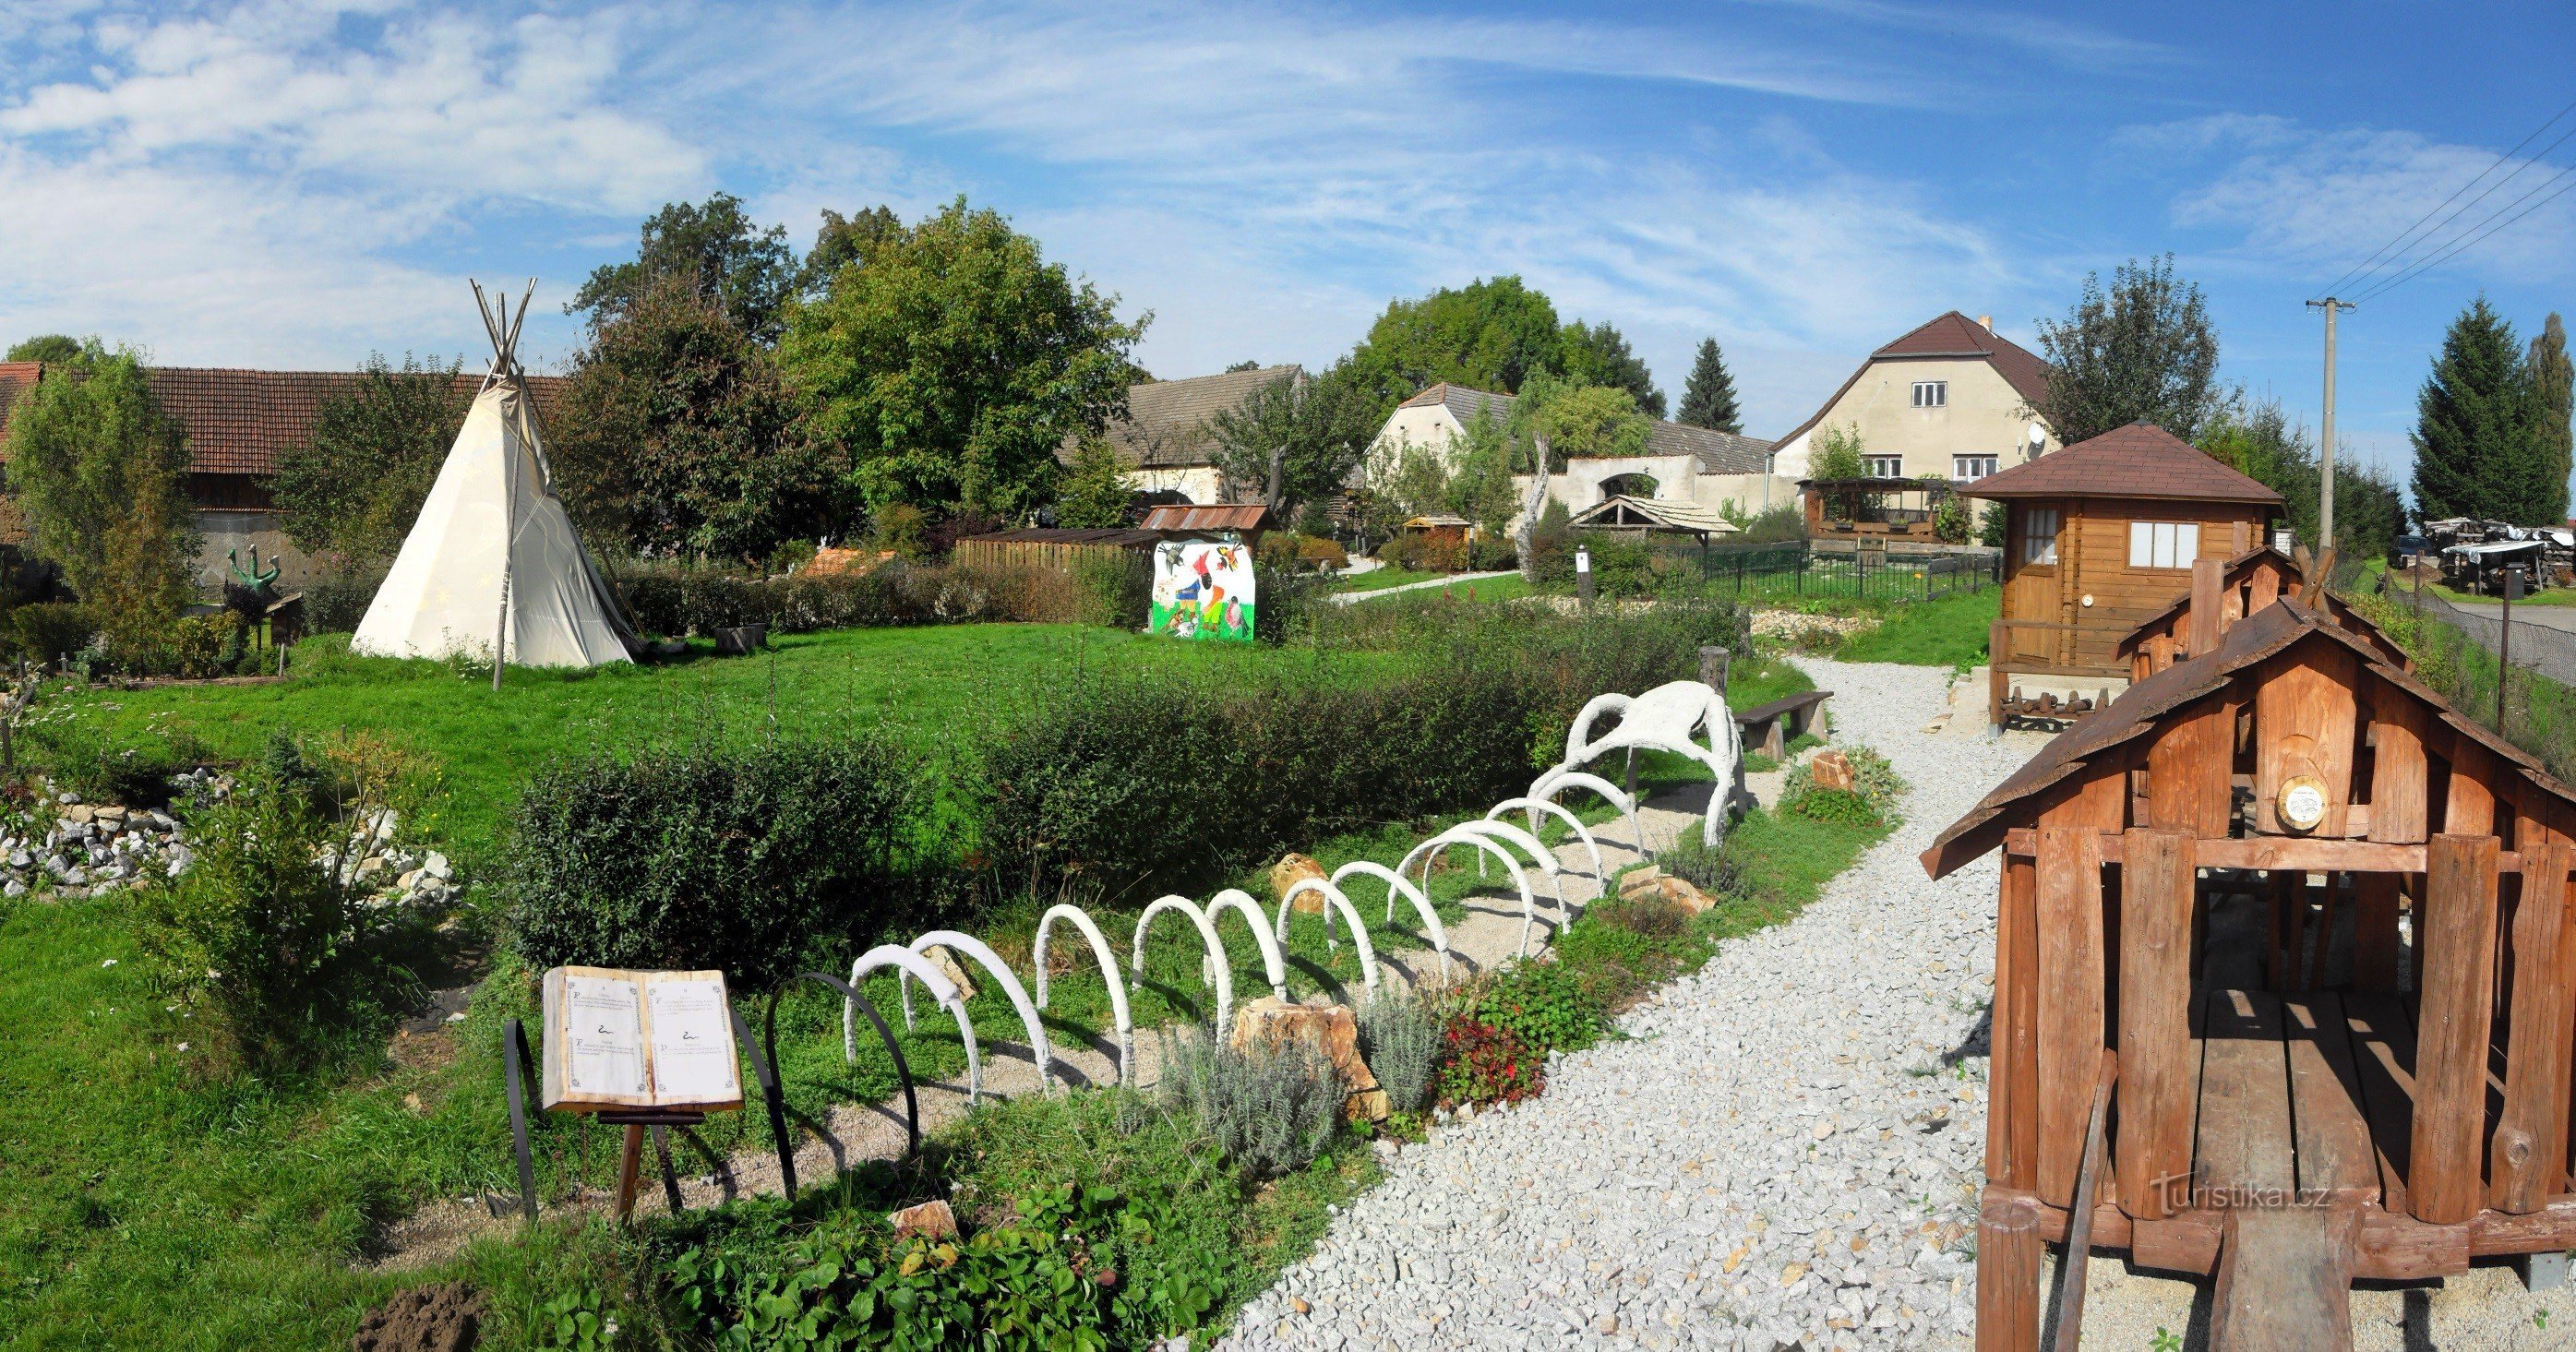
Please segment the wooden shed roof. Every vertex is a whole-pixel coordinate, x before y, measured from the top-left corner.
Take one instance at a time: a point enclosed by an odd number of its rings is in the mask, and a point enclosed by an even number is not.
[[[2121,498],[2255,503],[2278,506],[2283,500],[2278,492],[2227,466],[2156,425],[2139,421],[1961,486],[1963,495],[1993,499],[2034,498]]]
[[[2403,650],[2372,621],[2341,599],[2328,592],[2322,594],[2329,618],[2340,627],[2363,635],[2381,648],[2383,657],[2401,657]],[[2115,648],[2119,657],[2127,658],[2152,635],[2165,631],[2191,605],[2192,595],[2187,592],[2137,623]],[[2242,584],[2255,564],[2268,560],[2295,575],[2299,565],[2288,556],[2268,544],[2256,545],[2222,564],[2222,590]]]
[[[2085,769],[2091,763],[2152,732],[2162,718],[2224,688],[2237,674],[2307,642],[2332,642],[2350,649],[2374,677],[2416,698],[2437,721],[2480,745],[2537,787],[2576,807],[2576,791],[2552,777],[2536,758],[2453,709],[2439,694],[2388,662],[2369,641],[2300,604],[2283,601],[2231,625],[2215,650],[2172,666],[2133,685],[2113,703],[2057,737],[1969,811],[1943,831],[1919,858],[1928,873],[1937,879],[1996,847],[2010,825],[2030,825],[2045,791]]]

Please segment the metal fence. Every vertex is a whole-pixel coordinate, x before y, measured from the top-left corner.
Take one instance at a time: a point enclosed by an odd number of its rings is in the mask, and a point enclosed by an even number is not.
[[[1754,599],[1774,600],[1798,597],[1870,599],[1896,601],[1925,600],[1978,592],[1995,583],[2001,556],[1990,552],[1924,554],[1871,551],[1816,553],[1802,541],[1712,548],[1696,555],[1705,580],[1715,589]]]

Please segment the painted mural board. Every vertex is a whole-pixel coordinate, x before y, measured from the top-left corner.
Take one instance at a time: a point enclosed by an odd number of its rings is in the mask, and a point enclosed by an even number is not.
[[[1252,549],[1238,539],[1228,537],[1213,541],[1172,541],[1156,546],[1153,590],[1148,625],[1149,633],[1187,639],[1247,642],[1254,640],[1256,604]]]

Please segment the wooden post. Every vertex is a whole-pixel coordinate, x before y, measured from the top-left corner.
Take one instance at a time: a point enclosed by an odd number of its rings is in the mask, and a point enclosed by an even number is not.
[[[2028,1192],[2037,1184],[2037,1063],[2035,1030],[2038,977],[2037,867],[2034,858],[2009,855],[2004,859],[1998,906],[1996,982],[1991,1015],[1990,1099],[1986,1167],[1988,1181]]]
[[[1982,1204],[1978,1236],[1976,1352],[2038,1352],[2040,1325],[2042,1246],[2040,1204],[2026,1196],[1990,1197]]]
[[[2050,1205],[2064,1207],[2070,1203],[2080,1165],[2087,1115],[2105,1043],[2105,985],[2100,832],[2084,826],[2043,826],[2038,841],[2039,1006],[2037,1011],[2039,1196]]]
[[[2052,1340],[2056,1347],[2080,1347],[2091,1238],[2098,1184],[2104,1161],[2106,1132],[2112,1094],[2120,1072],[2116,1054],[2106,1051],[2102,1054],[2098,1081],[2088,1121],[2085,1151],[2066,1231],[2063,1278],[2061,1282],[2057,1324]]]
[[[2518,832],[2516,842],[2526,862],[2512,937],[2516,971],[2511,990],[2504,1106],[2491,1144],[2490,1204],[2499,1211],[2520,1215],[2538,1211],[2561,1186],[2570,1070],[2569,981],[2576,976],[2561,965],[2566,881],[2572,863],[2569,844],[2562,837],[2541,848]]]
[[[2005,620],[1997,619],[1989,625],[1989,720],[1991,728],[1999,730],[2005,723],[2008,686],[2005,667],[2009,656],[2010,630]]]
[[[2213,557],[2194,560],[2190,598],[2190,656],[2197,657],[2215,649],[2221,637],[2220,595],[2223,589],[2224,561]]]
[[[2484,1206],[2481,1170],[2494,964],[2499,844],[2494,836],[2442,834],[2429,841],[2423,913],[2418,1047],[2409,1186],[2413,1215],[2432,1224],[2464,1224]]]
[[[2188,1061],[2191,990],[2190,956],[2195,876],[2193,835],[2181,830],[2134,829],[2125,833],[2121,906],[2119,1046],[2121,1123],[2115,1169],[2122,1210],[2139,1219],[2162,1219],[2169,1214],[2167,1191],[2159,1182],[2190,1170],[2197,1067]]]
[[[638,1189],[641,1155],[646,1129],[643,1124],[627,1124],[625,1128],[613,1212],[620,1225],[630,1220]]]

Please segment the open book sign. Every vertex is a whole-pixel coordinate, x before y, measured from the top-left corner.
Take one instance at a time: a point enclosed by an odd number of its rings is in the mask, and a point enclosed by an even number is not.
[[[549,1110],[585,1112],[622,1108],[663,1108],[713,1112],[742,1106],[740,1063],[721,971],[642,971],[566,965],[546,972],[543,982],[542,1106]]]

